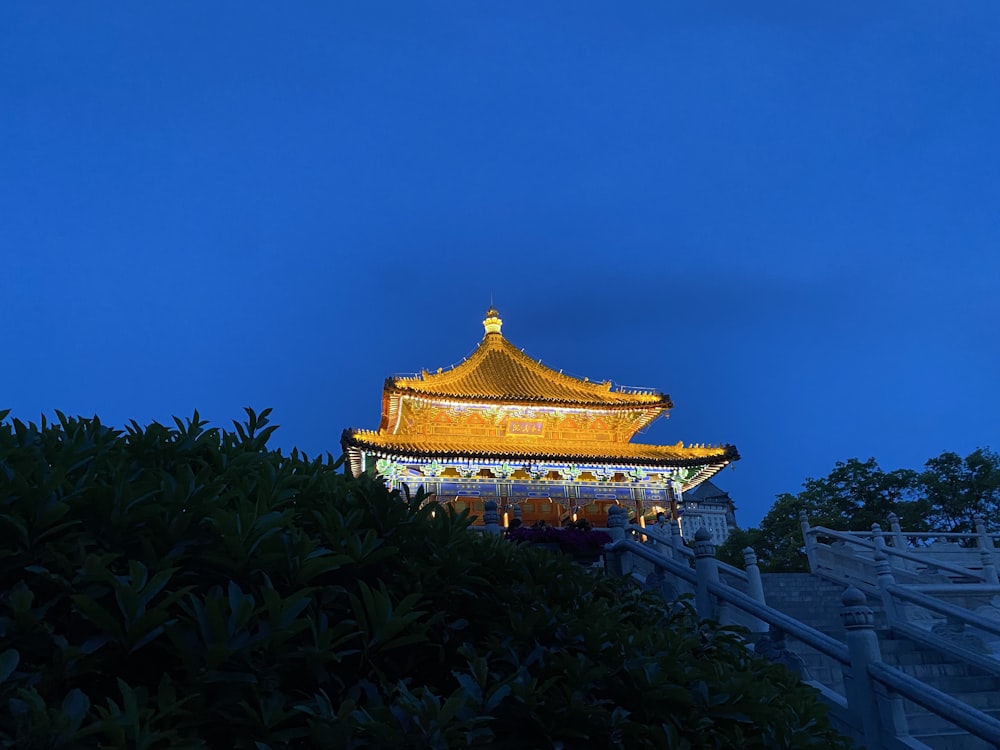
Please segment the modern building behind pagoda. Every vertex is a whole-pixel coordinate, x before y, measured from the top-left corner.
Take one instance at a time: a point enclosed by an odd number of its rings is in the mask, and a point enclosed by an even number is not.
[[[485,334],[477,349],[462,363],[450,369],[408,377],[388,377],[383,390],[381,422],[377,431],[346,429],[341,440],[355,476],[371,470],[393,487],[421,485],[440,502],[450,502],[481,517],[485,500],[496,499],[505,524],[516,517],[528,524],[542,520],[556,527],[570,519],[584,518],[596,526],[606,526],[607,507],[617,503],[639,518],[650,518],[661,512],[675,515],[683,492],[689,492],[740,457],[734,445],[654,445],[630,442],[635,433],[672,409],[670,397],[651,389],[629,389],[561,374],[526,355],[502,336],[500,315],[492,306],[484,319]]]

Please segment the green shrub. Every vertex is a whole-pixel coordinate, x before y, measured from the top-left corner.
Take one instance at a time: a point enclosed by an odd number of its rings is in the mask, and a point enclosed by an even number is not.
[[[125,748],[436,747],[551,747],[776,748],[839,747],[813,691],[800,685],[787,671],[749,656],[735,633],[698,621],[687,604],[671,606],[549,553],[470,533],[468,516],[342,473],[339,462],[268,449],[267,413],[250,417],[232,433],[206,428],[197,416],[172,428],[157,424],[116,431],[93,419],[58,418],[57,424],[27,425],[0,415],[0,745],[24,748],[87,747]]]

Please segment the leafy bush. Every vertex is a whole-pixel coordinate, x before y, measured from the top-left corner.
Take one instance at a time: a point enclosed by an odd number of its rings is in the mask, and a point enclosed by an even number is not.
[[[207,428],[197,415],[186,422],[113,430],[92,419],[58,418],[58,423],[35,426],[0,416],[0,743],[23,748],[94,747],[114,748],[447,747],[839,747],[814,696],[782,668],[755,659],[742,648],[737,634],[697,620],[687,604],[671,606],[556,556],[468,532],[468,516],[342,473],[338,462],[269,450],[267,415],[249,412],[233,433]]]

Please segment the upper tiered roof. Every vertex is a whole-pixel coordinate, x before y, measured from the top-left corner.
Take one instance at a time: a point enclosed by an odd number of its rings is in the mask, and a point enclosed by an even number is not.
[[[497,311],[491,306],[484,321],[485,335],[477,349],[462,363],[448,370],[435,373],[423,372],[418,376],[389,378],[386,382],[386,392],[442,399],[486,401],[604,409],[617,408],[667,410],[673,406],[669,396],[650,389],[635,389],[613,388],[611,381],[593,382],[563,374],[545,366],[513,346],[501,333],[502,322]]]

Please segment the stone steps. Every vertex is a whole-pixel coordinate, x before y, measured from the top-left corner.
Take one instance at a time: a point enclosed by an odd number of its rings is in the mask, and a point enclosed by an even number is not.
[[[919,735],[913,733],[913,736],[934,750],[996,750],[994,745],[971,735],[958,728],[948,731],[933,732]]]
[[[907,712],[907,719],[910,732],[914,734],[926,734],[940,732],[946,732],[954,731],[954,725],[937,716],[929,714],[925,711],[920,713],[915,712]],[[1000,719],[1000,708],[980,708],[983,712],[990,715],[994,718]]]
[[[1000,719],[1000,678],[904,638],[897,638],[888,629],[881,602],[868,595],[868,602],[875,615],[875,625],[884,661],[969,705]],[[765,597],[768,605],[843,643],[846,634],[840,619],[840,600],[845,587],[808,574],[765,574],[763,578]],[[910,701],[903,700],[902,704],[911,735],[935,750],[981,750],[992,747]],[[804,678],[815,680],[842,694],[845,690],[841,664],[788,637],[787,646],[798,658],[805,670]]]

